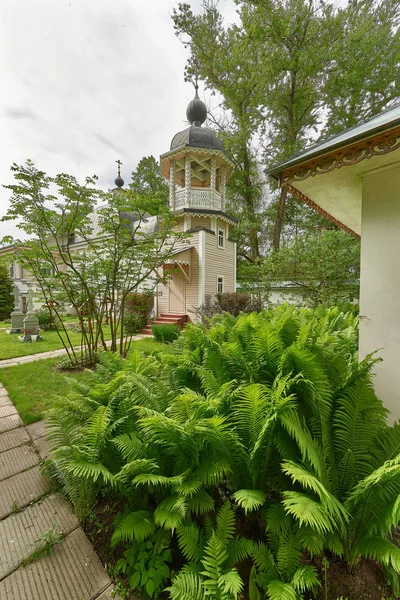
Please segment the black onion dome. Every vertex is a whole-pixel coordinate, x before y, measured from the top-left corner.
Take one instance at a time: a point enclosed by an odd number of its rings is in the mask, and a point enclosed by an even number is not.
[[[197,88],[196,89],[195,98],[190,102],[187,108],[186,113],[187,118],[190,123],[196,126],[201,126],[205,121],[207,117],[207,109],[203,101],[198,97]]]
[[[124,181],[121,176],[117,176],[117,177],[114,181],[115,185],[119,188],[120,188],[124,185]]]
[[[176,134],[172,140],[170,150],[176,149],[182,146],[186,146],[190,147],[199,148],[215,149],[224,152],[224,148],[221,142],[210,129],[194,125],[193,125],[188,128]]]

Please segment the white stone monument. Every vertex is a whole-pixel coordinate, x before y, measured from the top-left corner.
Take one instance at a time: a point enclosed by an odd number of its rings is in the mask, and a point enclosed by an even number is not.
[[[15,284],[13,288],[14,304],[14,309],[11,314],[11,328],[10,333],[19,333],[23,332],[24,326],[24,315],[21,309],[20,294],[19,289]]]

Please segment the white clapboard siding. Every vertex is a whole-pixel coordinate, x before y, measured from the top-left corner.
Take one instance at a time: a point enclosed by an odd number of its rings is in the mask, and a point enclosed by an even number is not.
[[[224,276],[224,292],[234,292],[234,274],[235,246],[234,242],[225,239],[225,248],[218,248],[218,236],[212,233],[206,232],[205,249],[205,295],[215,295],[217,291],[217,276]]]

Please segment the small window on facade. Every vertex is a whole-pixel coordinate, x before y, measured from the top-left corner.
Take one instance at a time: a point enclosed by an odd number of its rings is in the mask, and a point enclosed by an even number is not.
[[[218,247],[220,248],[224,248],[224,230],[220,229],[218,231]]]
[[[223,276],[218,276],[217,279],[217,293],[223,293],[224,289],[224,280]]]

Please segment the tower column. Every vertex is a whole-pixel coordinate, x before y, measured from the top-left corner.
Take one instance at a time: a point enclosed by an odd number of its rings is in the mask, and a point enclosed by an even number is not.
[[[211,204],[214,209],[216,202],[216,173],[217,165],[215,156],[214,155],[211,159],[210,185],[211,203]]]
[[[191,157],[186,155],[185,160],[185,206],[190,209],[191,203]]]
[[[221,168],[221,177],[220,182],[221,190],[220,188],[221,194],[221,210],[223,211],[225,210],[225,206],[226,186],[226,179],[227,181],[226,172],[226,167],[224,164]]]
[[[169,197],[170,207],[173,212],[176,208],[176,193],[175,174],[176,164],[174,160],[171,160],[170,167],[169,193]]]

